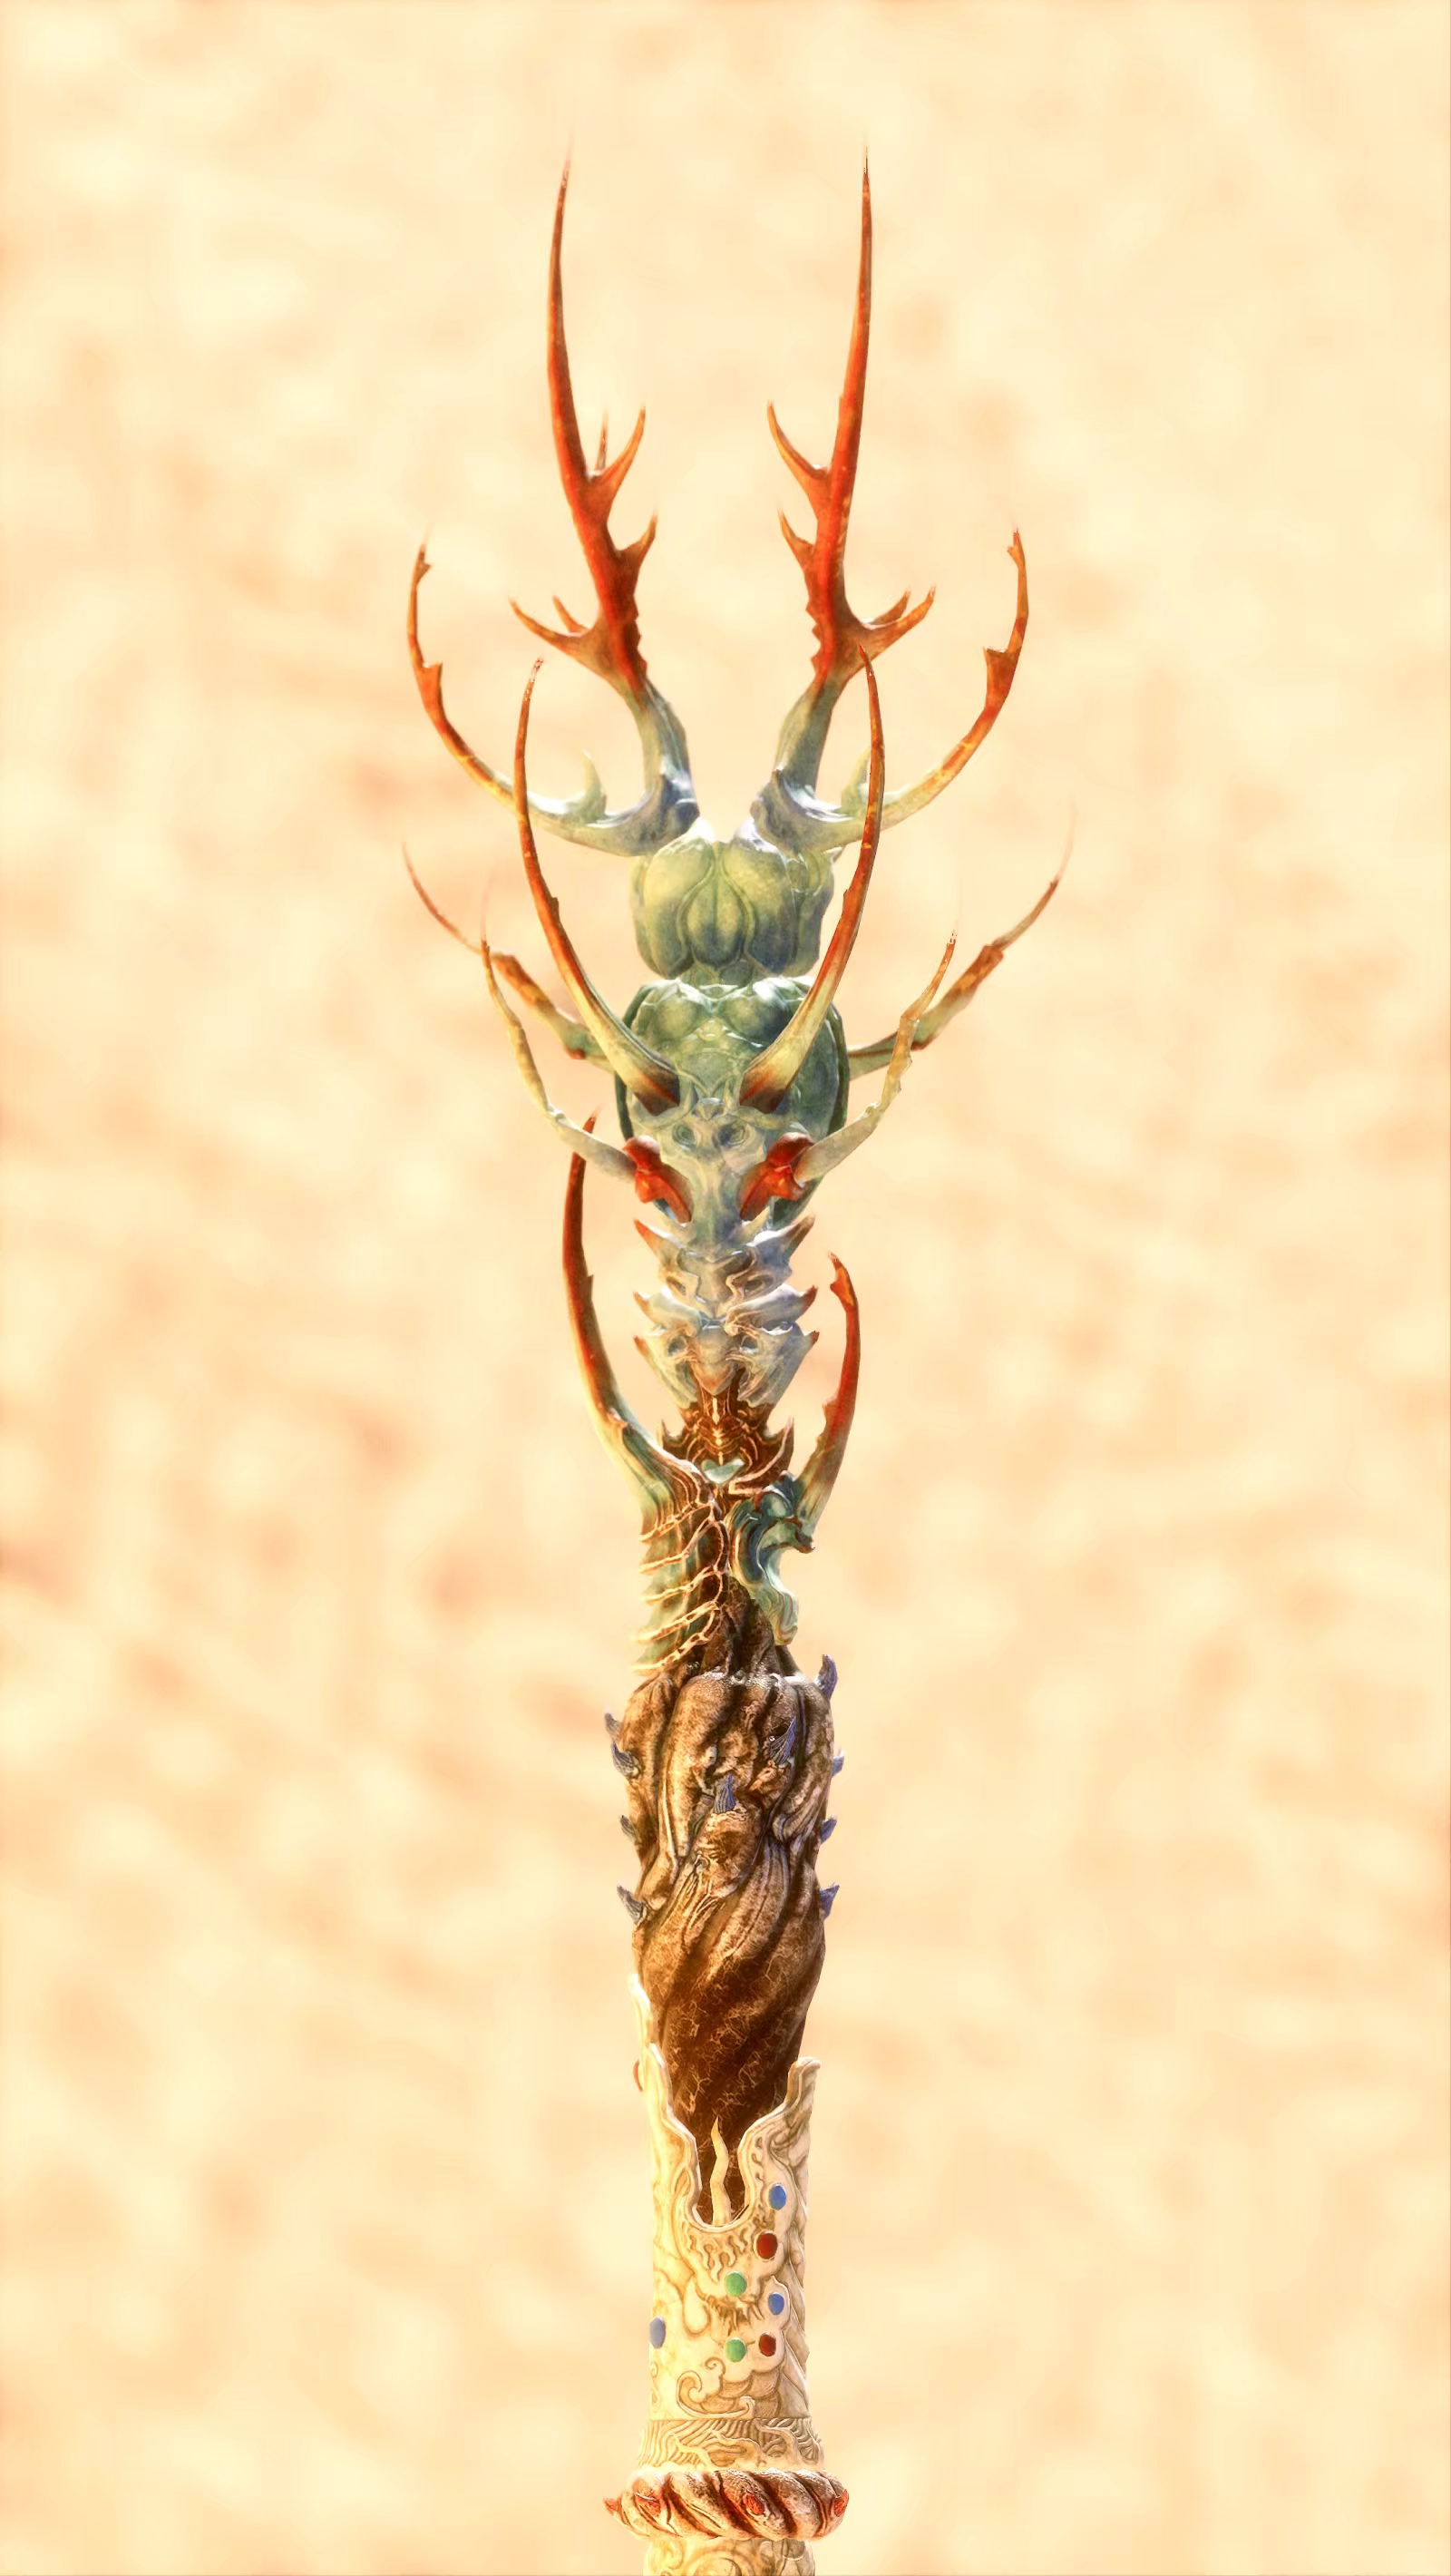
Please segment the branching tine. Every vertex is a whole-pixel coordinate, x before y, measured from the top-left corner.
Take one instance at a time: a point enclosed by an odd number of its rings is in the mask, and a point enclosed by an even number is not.
[[[593,472],[586,462],[572,386],[564,325],[561,254],[569,169],[566,163],[557,199],[549,270],[548,380],[555,449],[565,495],[596,594],[598,614],[588,629],[555,599],[562,629],[549,629],[511,601],[525,627],[607,681],[637,712],[646,706],[650,687],[641,650],[635,593],[639,569],[654,539],[657,523],[653,515],[643,534],[622,549],[615,544],[607,528],[611,506],[638,451],[646,420],[643,408],[624,448],[612,463],[607,462],[607,429],[603,426]]]
[[[447,714],[442,697],[442,663],[427,663],[420,644],[418,625],[418,595],[421,582],[431,568],[425,543],[418,548],[410,581],[407,621],[407,635],[410,658],[420,697],[430,719],[451,753],[468,773],[506,803],[512,801],[509,783],[474,752]]]
[[[588,627],[555,599],[561,626],[551,629],[511,602],[525,628],[607,682],[629,704],[640,735],[645,769],[645,796],[630,813],[606,818],[616,848],[636,852],[661,846],[689,827],[698,814],[684,733],[676,716],[649,678],[640,643],[636,593],[639,571],[657,530],[654,515],[641,535],[622,547],[614,542],[607,525],[613,503],[639,449],[646,419],[642,407],[627,443],[613,461],[608,460],[607,417],[602,427],[593,470],[586,463],[571,379],[563,313],[562,243],[569,170],[567,162],[558,193],[550,256],[547,368],[554,443],[563,489],[596,595],[597,615]],[[599,841],[603,825],[590,836]]]
[[[860,444],[870,317],[872,236],[869,179],[863,164],[861,250],[853,325],[831,462],[825,467],[813,466],[782,432],[773,407],[767,417],[779,451],[807,497],[816,526],[812,538],[803,537],[782,517],[782,529],[805,577],[809,612],[817,640],[811,684],[787,716],[778,744],[775,769],[752,810],[761,833],[782,848],[829,852],[854,839],[862,828],[866,803],[859,770],[835,808],[816,795],[821,760],[836,704],[859,659],[874,658],[918,624],[932,605],[934,590],[913,606],[907,591],[875,620],[860,619],[848,604],[845,585],[845,548]],[[1009,550],[1018,573],[1016,618],[1005,648],[985,648],[988,682],[983,708],[971,729],[937,767],[913,785],[884,795],[883,829],[922,809],[956,777],[991,728],[1009,692],[1026,630],[1028,611],[1026,566],[1017,531]]]
[[[918,1021],[912,1041],[912,1052],[921,1052],[965,1008],[1011,947],[1039,920],[1062,880],[1072,851],[1073,833],[1072,826],[1056,873],[1028,913],[1011,930],[984,944],[965,971]],[[895,1035],[849,1050],[848,1059],[852,1079],[880,1070],[887,1064],[898,1041]]]
[[[624,448],[611,463],[603,429],[593,471],[586,463],[570,376],[563,312],[561,253],[569,171],[566,163],[557,201],[550,257],[547,368],[555,447],[564,491],[596,594],[597,615],[588,627],[555,599],[561,626],[551,629],[511,602],[525,627],[606,681],[629,704],[641,740],[645,793],[633,807],[609,814],[598,777],[588,762],[586,790],[574,800],[534,799],[530,811],[540,824],[562,836],[625,855],[643,855],[678,837],[699,815],[684,732],[673,711],[648,676],[640,644],[636,594],[639,569],[655,535],[654,517],[640,536],[621,548],[608,530],[609,511],[639,448],[645,417],[643,409]],[[468,773],[502,799],[512,801],[508,783],[473,751],[445,712],[440,664],[425,661],[418,635],[417,592],[429,565],[424,546],[415,561],[409,597],[408,642],[415,678],[425,709],[448,748]]]
[[[1015,528],[1008,552],[1017,569],[1017,592],[1014,622],[1005,648],[984,647],[988,683],[982,708],[972,727],[939,765],[911,786],[889,792],[884,805],[884,829],[905,820],[930,804],[957,776],[989,733],[1010,691],[1027,629],[1029,607],[1026,565],[1020,535]],[[860,770],[855,780],[849,782],[843,796],[843,811],[854,815],[864,810]]]
[[[801,537],[781,514],[782,531],[805,577],[810,618],[817,638],[812,686],[787,719],[777,750],[777,774],[789,789],[811,793],[815,788],[821,757],[835,705],[859,661],[879,654],[922,620],[932,603],[932,591],[911,608],[907,592],[876,620],[859,619],[846,598],[844,565],[848,527],[860,446],[871,305],[872,225],[869,175],[863,163],[859,269],[852,332],[830,465],[814,467],[781,430],[774,408],[768,407],[768,420],[777,448],[801,487],[813,515],[816,529],[812,538]]]

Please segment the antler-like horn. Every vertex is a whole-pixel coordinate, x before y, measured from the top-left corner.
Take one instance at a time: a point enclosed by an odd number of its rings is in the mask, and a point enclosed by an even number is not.
[[[772,405],[767,419],[777,448],[804,492],[816,523],[813,539],[800,536],[781,513],[782,531],[806,579],[808,609],[817,639],[811,684],[787,717],[777,747],[775,771],[754,812],[769,837],[788,846],[819,846],[814,823],[840,821],[834,810],[819,806],[813,791],[836,703],[859,661],[881,652],[921,621],[932,604],[933,592],[909,608],[907,592],[876,620],[859,619],[846,598],[844,570],[845,548],[860,446],[871,307],[872,225],[869,173],[863,161],[860,257],[853,325],[831,461],[825,468],[812,465],[783,433]],[[825,844],[833,848],[856,835],[856,823]]]
[[[867,810],[856,868],[844,896],[838,921],[811,988],[786,1027],[753,1060],[741,1085],[740,1100],[772,1112],[781,1106],[826,1019],[850,957],[860,924],[880,837],[884,781],[884,744],[877,684],[869,660],[861,662],[868,692],[870,732],[870,781]]]
[[[656,1114],[679,1102],[679,1079],[669,1060],[641,1042],[610,1009],[589,978],[562,922],[559,905],[543,877],[531,824],[526,774],[527,731],[532,695],[541,665],[536,661],[524,692],[516,735],[513,798],[525,871],[538,916],[561,976],[583,1021],[612,1069],[649,1110]]]
[[[843,559],[859,451],[870,321],[872,228],[869,180],[864,162],[860,261],[853,326],[831,464],[814,467],[781,432],[773,407],[767,417],[779,451],[805,493],[816,521],[814,539],[803,538],[782,518],[783,532],[806,577],[809,613],[818,639],[811,685],[788,714],[778,743],[775,769],[752,809],[753,820],[765,837],[781,848],[830,853],[856,837],[864,826],[860,771],[848,785],[840,808],[825,804],[814,792],[834,709],[858,659],[873,658],[918,624],[932,605],[934,590],[909,608],[907,592],[874,621],[858,618],[846,599]],[[1017,613],[1008,644],[1001,652],[987,647],[988,687],[983,709],[972,728],[939,765],[916,785],[884,796],[883,828],[919,811],[952,781],[991,728],[1011,686],[1026,628],[1028,609],[1025,562],[1016,530],[1010,550],[1018,569]]]
[[[640,645],[635,593],[639,570],[655,534],[655,520],[629,545],[617,548],[608,531],[609,511],[638,449],[644,426],[644,410],[619,457],[608,462],[603,428],[593,470],[586,463],[571,383],[563,315],[561,251],[569,168],[566,164],[558,195],[550,256],[547,367],[554,440],[564,491],[596,593],[598,614],[587,628],[556,600],[562,628],[549,629],[511,602],[525,626],[608,682],[630,707],[640,736],[646,781],[645,794],[633,807],[609,814],[599,777],[588,762],[589,782],[582,796],[571,800],[534,799],[531,812],[544,827],[564,837],[630,856],[653,851],[688,829],[699,813],[680,721],[649,678]],[[408,636],[415,677],[427,713],[450,750],[467,772],[506,801],[511,801],[508,783],[474,753],[447,716],[442,700],[441,665],[425,663],[417,633],[417,593],[429,561],[420,547],[410,590]]]

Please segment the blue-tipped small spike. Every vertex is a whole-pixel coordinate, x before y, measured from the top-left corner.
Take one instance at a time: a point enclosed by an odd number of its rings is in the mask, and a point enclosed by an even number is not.
[[[824,1843],[836,1830],[838,1819],[834,1816],[826,1819],[820,1829],[819,1840]],[[622,1818],[622,1822],[628,1821]]]
[[[836,1755],[832,1761],[831,1770],[832,1776],[836,1776],[843,1769],[846,1757],[844,1752]]]
[[[715,1801],[715,1811],[721,1813],[733,1812],[737,1804],[733,1784],[733,1775],[727,1772],[719,1788]]]
[[[838,1668],[829,1654],[823,1654],[817,1678],[817,1685],[829,1703],[837,1685],[838,1675]]]
[[[618,1771],[627,1778],[633,1778],[638,1772],[640,1766],[637,1756],[623,1748],[617,1742],[612,1742],[611,1749],[613,1762]]]
[[[603,1722],[608,1733],[613,1737],[618,1728],[619,1721],[611,1712],[605,1711]]]
[[[767,1748],[768,1756],[774,1764],[784,1764],[793,1760],[798,1734],[798,1717],[794,1711],[785,1734],[769,1742]]]
[[[621,1829],[627,1838],[634,1842],[634,1827],[628,1814],[622,1813],[619,1819]]]
[[[638,1925],[647,1912],[647,1908],[644,1902],[633,1895],[621,1883],[617,1891],[633,1924]]]
[[[819,1891],[819,1899],[823,1917],[829,1917],[834,1903],[839,1891],[839,1882]]]

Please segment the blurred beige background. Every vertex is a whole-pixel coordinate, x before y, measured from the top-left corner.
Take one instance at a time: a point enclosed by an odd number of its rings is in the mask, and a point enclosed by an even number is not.
[[[968,778],[884,847],[848,1025],[875,1036],[922,978],[959,909],[974,942],[1013,919],[1048,873],[1075,800],[1080,843],[1050,916],[830,1188],[809,1255],[850,1261],[865,1309],[868,1363],[849,1463],[817,1554],[801,1566],[802,1656],[842,1666],[841,1896],[810,2037],[823,2062],[813,2171],[812,2394],[833,2465],[854,2491],[832,2576],[1430,2576],[1445,2566],[1444,1428],[1446,22],[1440,6],[7,6],[5,844],[9,1894],[4,1973],[8,2576],[460,2576],[638,2567],[597,2500],[629,2473],[644,2402],[647,2218],[619,1906],[621,1845],[599,1711],[624,1689],[636,1617],[631,1508],[586,1420],[569,1355],[556,1257],[564,1162],[520,1088],[479,979],[415,904],[397,858],[404,835],[443,899],[539,961],[506,818],[448,764],[415,703],[401,642],[412,549],[426,527],[430,647],[482,747],[507,747],[530,649],[505,606],[588,594],[555,480],[541,367],[552,192],[576,148],[566,274],[585,417],[651,422],[618,526],[662,529],[642,585],[646,651],[688,725],[707,810],[728,826],[764,774],[809,638],[763,411],[824,452],[840,380],[855,254],[857,165],[868,137],[878,206],[877,304],[852,594],[873,609],[935,577],[930,623],[882,665],[892,774],[937,756],[972,711],[1012,609],[1007,533],[1023,528],[1034,621],[1010,711]],[[540,686],[535,774],[571,789],[587,745],[629,790],[634,746],[606,693],[556,663]],[[579,943],[617,1000],[633,989],[619,870],[576,851],[552,859]],[[647,1274],[630,1211],[596,1191],[590,1229],[618,1350]]]

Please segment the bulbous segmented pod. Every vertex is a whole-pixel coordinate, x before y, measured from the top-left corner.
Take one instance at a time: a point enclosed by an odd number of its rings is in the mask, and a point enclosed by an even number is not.
[[[807,2137],[816,2066],[798,2055],[836,1889],[817,1880],[836,1753],[829,1657],[811,1681],[793,1663],[796,1605],[780,1574],[782,1555],[811,1548],[851,1431],[861,1354],[857,1300],[843,1266],[832,1262],[846,1332],[837,1390],[806,1465],[793,1471],[793,1428],[770,1423],[816,1335],[801,1327],[816,1290],[793,1285],[790,1266],[812,1223],[801,1203],[879,1125],[913,1059],[963,1008],[1052,898],[1067,858],[1030,912],[947,983],[954,943],[888,1036],[851,1047],[836,1000],[862,921],[882,832],[925,806],[955,778],[995,722],[1014,678],[1029,616],[1025,559],[1015,530],[1016,615],[1005,647],[987,650],[987,690],[977,719],[940,764],[914,785],[889,792],[873,659],[921,622],[933,594],[864,621],[846,600],[845,547],[860,440],[870,316],[872,205],[864,168],[855,313],[832,457],[815,467],[769,422],[813,519],[809,537],[781,523],[804,576],[816,647],[808,685],[783,722],[770,775],[735,834],[720,838],[699,814],[683,727],[646,671],[634,593],[656,525],[618,546],[608,519],[643,432],[643,416],[613,462],[603,433],[591,468],[580,435],[565,344],[561,268],[567,170],[558,195],[549,265],[547,364],[556,457],[597,600],[594,621],[525,626],[614,687],[637,722],[645,781],[635,804],[611,811],[594,768],[576,799],[538,798],[526,778],[530,675],[508,778],[473,752],[444,709],[441,666],[425,661],[418,633],[419,550],[407,612],[410,656],[425,709],[456,760],[514,812],[527,887],[572,1009],[555,1004],[519,960],[467,939],[413,880],[434,918],[479,954],[527,1087],[571,1152],[562,1249],[570,1320],[596,1423],[640,1503],[646,1610],[633,1693],[608,1730],[637,1867],[621,1894],[633,1927],[642,2092],[651,2129],[655,2220],[649,2416],[637,2471],[610,2508],[648,2543],[647,2576],[799,2576],[845,2509],[846,2490],[826,2469],[807,2403],[803,2281]],[[640,1345],[679,1411],[679,1427],[652,1437],[623,1398],[597,1319],[582,1237],[585,1164],[629,1184],[650,1215],[638,1228],[659,1266]],[[617,1014],[576,952],[538,857],[536,827],[628,859],[631,914],[648,979]],[[619,1145],[568,1119],[549,1099],[517,1001],[571,1052],[613,1076]],[[819,768],[837,701],[858,670],[867,688],[870,751],[837,806],[819,796]],[[825,956],[817,957],[838,852],[857,851]],[[850,1083],[880,1073],[880,1097],[851,1117]]]

